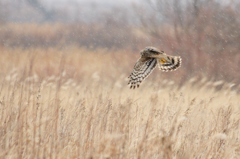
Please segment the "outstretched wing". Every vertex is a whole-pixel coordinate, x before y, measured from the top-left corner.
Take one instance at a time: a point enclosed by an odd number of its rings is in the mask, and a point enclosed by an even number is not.
[[[138,87],[137,88],[139,87],[141,82],[145,79],[146,79],[156,66],[157,64],[157,59],[153,58],[140,58],[135,65],[133,71],[129,77],[130,79],[128,84],[130,84],[130,88],[136,89],[134,88]]]
[[[181,65],[182,60],[181,57],[177,56],[170,56],[166,55],[165,57],[159,58],[158,65],[159,69],[166,72],[171,71],[173,71],[180,67]]]

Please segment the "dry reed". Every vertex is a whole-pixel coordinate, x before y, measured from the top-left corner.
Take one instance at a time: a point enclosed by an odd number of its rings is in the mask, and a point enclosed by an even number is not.
[[[239,125],[240,101],[239,86],[222,81],[212,82],[207,79],[194,77],[182,85],[173,77],[181,78],[181,70],[170,74],[170,80],[163,73],[156,71],[136,90],[131,90],[126,86],[127,82],[126,78],[131,71],[138,55],[121,51],[112,54],[110,50],[100,49],[92,51],[82,48],[69,47],[64,49],[51,48],[45,49],[1,49],[0,69],[0,158],[120,158],[175,158],[179,159],[196,158],[240,158],[240,146],[239,142],[240,130]]]

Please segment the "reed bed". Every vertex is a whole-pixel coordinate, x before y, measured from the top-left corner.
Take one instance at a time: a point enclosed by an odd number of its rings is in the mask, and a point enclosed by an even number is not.
[[[131,90],[127,87],[127,77],[132,70],[133,66],[139,55],[127,50],[118,51],[103,49],[92,50],[74,47],[66,48],[49,48],[45,49],[37,48],[21,49],[23,48],[7,49],[1,48],[0,73],[0,158],[93,158],[110,158],[117,159],[134,158],[138,159],[145,158],[187,159],[198,158],[240,158],[240,146],[239,142],[240,132],[240,98],[239,85],[222,81],[212,81],[206,77],[190,77],[187,81],[181,82],[182,77],[181,68],[177,71],[168,74],[156,71],[143,83],[139,89]]]

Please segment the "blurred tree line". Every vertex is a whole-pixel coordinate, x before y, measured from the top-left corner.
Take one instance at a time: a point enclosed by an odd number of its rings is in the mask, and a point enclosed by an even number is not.
[[[142,29],[157,41],[156,44],[162,47],[169,52],[173,52],[173,54],[179,54],[183,56],[184,66],[188,71],[185,72],[185,76],[191,75],[193,74],[198,75],[202,73],[207,75],[215,79],[227,79],[228,81],[232,81],[236,80],[240,82],[240,77],[238,73],[240,70],[240,44],[239,46],[240,38],[240,12],[238,8],[240,7],[240,1],[234,0],[228,2],[224,1],[220,2],[215,0],[181,0],[183,1],[175,0],[145,0],[147,6],[148,4],[149,6],[150,13],[144,8],[138,8],[138,14],[141,20]],[[149,14],[140,14],[146,12]]]
[[[170,54],[183,56],[183,68],[185,70],[182,74],[184,79],[197,75],[206,74],[214,80],[226,79],[226,80],[240,83],[240,65],[240,10],[240,2],[237,0],[225,1],[209,0],[142,0],[141,3],[134,4],[129,8],[117,6],[96,12],[98,6],[93,5],[89,8],[90,12],[83,12],[84,7],[76,3],[71,2],[75,9],[68,6],[61,8],[49,7],[40,0],[30,0],[12,1],[0,0],[0,20],[1,24],[0,31],[0,45],[4,47],[21,47],[25,48],[32,47],[52,47],[59,46],[76,45],[80,47],[97,48],[131,49],[136,52],[148,45],[152,45],[156,47],[161,48]],[[12,18],[14,14],[18,13],[19,9],[19,16],[23,19]],[[93,17],[89,21],[87,17]],[[24,7],[24,11],[20,7]]]

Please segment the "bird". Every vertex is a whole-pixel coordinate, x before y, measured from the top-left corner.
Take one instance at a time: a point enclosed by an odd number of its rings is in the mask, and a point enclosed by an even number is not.
[[[157,48],[150,46],[140,51],[140,53],[141,57],[139,58],[134,66],[133,72],[130,74],[129,79],[128,85],[130,85],[130,89],[132,88],[134,89],[139,87],[143,80],[145,80],[155,68],[158,65],[159,70],[166,72],[170,71],[174,71],[180,67],[182,62],[182,58],[179,56],[172,56],[168,55],[163,51],[157,49]]]

